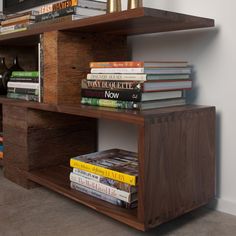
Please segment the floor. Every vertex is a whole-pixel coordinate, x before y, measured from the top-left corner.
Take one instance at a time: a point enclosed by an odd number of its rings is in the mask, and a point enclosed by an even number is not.
[[[0,236],[72,236],[76,235],[81,236],[137,236],[141,235],[154,236],[162,236],[166,235],[171,236],[219,236],[236,236],[236,217],[211,210],[205,208],[201,208],[195,211],[157,228],[146,233],[140,232],[96,212],[88,208],[44,188],[38,188],[30,190],[26,190],[7,180],[3,176],[2,169],[0,169]]]

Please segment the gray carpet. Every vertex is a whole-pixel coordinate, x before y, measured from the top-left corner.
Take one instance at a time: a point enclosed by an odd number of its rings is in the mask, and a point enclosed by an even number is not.
[[[146,235],[151,236],[156,235],[161,236],[165,235],[172,236],[191,236],[189,235],[203,236],[207,235],[212,236],[236,236],[236,217],[210,210],[206,208],[201,208],[193,212],[161,226],[146,233],[140,232],[109,218],[73,201],[66,198],[44,188],[38,188],[30,190],[26,190],[3,178],[2,169],[0,169],[0,236],[72,236],[76,235],[81,236],[117,236]]]

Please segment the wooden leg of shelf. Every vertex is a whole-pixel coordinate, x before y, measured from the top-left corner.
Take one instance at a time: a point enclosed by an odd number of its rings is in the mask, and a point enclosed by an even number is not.
[[[145,224],[145,228],[152,228],[208,203],[210,199],[214,198],[215,192],[215,108],[204,109],[192,110],[180,113],[176,112],[153,118],[147,119],[145,123],[144,144],[145,150],[145,154],[142,165],[143,172],[139,173],[143,175],[139,178],[143,193],[140,193],[141,198],[139,204],[145,207],[142,212]]]

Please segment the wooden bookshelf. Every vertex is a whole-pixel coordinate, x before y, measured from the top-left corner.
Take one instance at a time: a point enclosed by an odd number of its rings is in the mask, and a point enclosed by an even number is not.
[[[44,51],[44,103],[28,102],[0,97],[3,113],[4,147],[4,173],[5,177],[22,186],[28,188],[35,187],[39,184],[48,188],[106,215],[140,230],[145,231],[201,206],[208,203],[214,196],[215,192],[215,107],[190,105],[140,111],[87,106],[80,104],[80,83],[89,69],[89,62],[97,60],[130,60],[127,45],[127,36],[131,35],[213,27],[215,20],[148,8],[140,8],[132,10],[98,16],[76,21],[65,20],[38,26],[30,30],[0,36],[0,50],[7,54],[7,48],[19,52],[28,45],[33,52],[38,43],[42,43]],[[97,151],[98,135],[98,121],[104,119],[127,123],[135,127],[138,131],[137,143],[138,145],[139,177],[138,206],[135,210],[123,209],[70,189],[69,184],[69,159],[73,156]],[[27,57],[32,59],[32,65],[36,63],[37,57],[30,57],[27,53]]]

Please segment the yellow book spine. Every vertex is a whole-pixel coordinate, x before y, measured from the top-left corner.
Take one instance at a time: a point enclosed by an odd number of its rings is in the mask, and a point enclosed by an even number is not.
[[[129,184],[133,186],[137,185],[136,184],[136,176],[129,175],[124,173],[122,173],[112,170],[107,169],[99,166],[95,166],[95,165],[79,161],[80,160],[71,159],[70,162],[70,166],[92,173],[109,178],[115,180]]]

